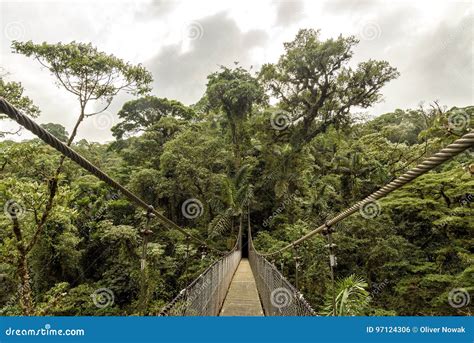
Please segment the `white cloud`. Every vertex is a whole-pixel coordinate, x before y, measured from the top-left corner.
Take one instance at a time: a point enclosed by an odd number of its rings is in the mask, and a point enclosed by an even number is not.
[[[262,63],[275,62],[283,51],[283,42],[291,40],[299,28],[319,28],[323,38],[352,34],[360,36],[363,28],[375,29],[375,38],[361,40],[354,57],[354,63],[371,58],[387,60],[401,71],[402,76],[384,88],[385,101],[369,110],[372,115],[379,114],[398,108],[415,107],[418,102],[439,99],[441,103],[450,106],[464,106],[473,104],[473,4],[469,1],[389,1],[379,0],[352,1],[346,0],[316,1],[308,0],[220,1],[216,0],[194,1],[47,1],[0,1],[0,65],[9,71],[11,79],[22,82],[28,95],[43,109],[39,122],[57,122],[71,129],[74,123],[77,106],[75,100],[63,90],[55,86],[53,77],[32,60],[10,52],[10,39],[56,42],[90,41],[100,49],[135,63],[146,63],[156,78],[154,94],[176,98],[188,104],[198,100],[204,90],[207,75],[217,69],[217,65],[240,61],[243,66],[258,68]],[[108,130],[100,129],[90,120],[80,129],[79,138],[102,141],[113,138]],[[191,42],[186,36],[188,25],[195,22],[202,26],[202,38]],[[114,114],[128,97],[119,96],[109,111]]]

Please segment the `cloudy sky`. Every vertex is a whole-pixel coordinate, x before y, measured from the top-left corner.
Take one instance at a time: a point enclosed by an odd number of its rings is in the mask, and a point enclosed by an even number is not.
[[[186,104],[195,103],[203,95],[207,75],[217,70],[219,65],[232,66],[234,61],[239,61],[242,66],[257,71],[263,63],[276,62],[283,51],[283,42],[292,40],[299,28],[320,28],[322,39],[341,35],[356,35],[361,40],[355,51],[353,64],[372,58],[387,60],[401,72],[401,76],[383,89],[384,101],[367,110],[370,115],[377,115],[399,108],[411,108],[435,100],[448,107],[474,105],[473,81],[474,19],[472,1],[436,1],[432,0],[390,1],[381,0],[351,1],[346,0],[316,1],[242,0],[133,1],[0,1],[0,73],[9,72],[8,79],[18,81],[24,85],[26,92],[43,111],[38,121],[60,123],[70,130],[74,123],[78,110],[77,101],[64,90],[56,87],[52,76],[31,59],[10,53],[11,40],[32,40],[36,42],[91,42],[100,49],[134,63],[142,63],[153,73],[154,81],[153,95],[177,99]],[[110,111],[94,119],[89,117],[80,130],[79,137],[102,142],[111,139],[110,128],[117,120],[116,113],[128,96],[123,94],[115,99]],[[0,122],[0,128],[16,128],[13,123]],[[24,134],[19,139],[29,137]]]

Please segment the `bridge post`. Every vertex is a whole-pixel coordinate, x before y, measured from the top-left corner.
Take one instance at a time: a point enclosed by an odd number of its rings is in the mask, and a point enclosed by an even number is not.
[[[184,280],[187,284],[187,276],[188,266],[190,254],[190,244],[189,237],[186,237],[186,242],[185,259],[184,273],[185,277]]]
[[[295,245],[294,249],[294,253],[295,269],[295,287],[298,288],[299,280],[299,276],[300,258],[298,255],[298,249]]]
[[[332,227],[331,227],[326,224],[326,228],[323,231],[323,235],[327,235],[328,244],[325,246],[328,248],[329,256],[330,273],[332,286],[332,298],[333,316],[337,316],[336,305],[335,283],[334,272],[334,268],[336,267],[337,263],[337,259],[335,255],[333,250],[336,245],[333,243],[332,232],[334,231]]]
[[[141,265],[141,272],[139,304],[139,311],[141,315],[145,315],[148,293],[147,256],[148,237],[153,233],[150,229],[150,220],[156,216],[153,213],[153,208],[150,204],[150,206],[146,213],[146,221],[145,228],[141,231],[143,240],[142,244]]]

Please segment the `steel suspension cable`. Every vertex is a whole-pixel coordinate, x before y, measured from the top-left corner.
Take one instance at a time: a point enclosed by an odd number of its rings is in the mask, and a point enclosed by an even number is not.
[[[325,231],[334,225],[355,213],[366,205],[386,196],[392,192],[402,187],[422,175],[433,169],[471,147],[474,146],[474,129],[424,161],[420,164],[384,186],[380,189],[340,213],[317,228],[286,246],[276,251],[268,253],[258,253],[263,256],[271,256],[280,253],[305,241],[317,234]]]
[[[209,246],[206,242],[189,233],[178,225],[154,209],[153,206],[148,204],[142,199],[117,182],[82,156],[48,132],[35,122],[18,110],[2,97],[0,97],[0,113],[4,113],[10,118],[37,136],[46,143],[61,153],[98,178],[119,191],[132,202],[148,211],[152,213],[168,228],[177,230],[186,236],[216,252],[223,253],[223,251],[217,249]]]

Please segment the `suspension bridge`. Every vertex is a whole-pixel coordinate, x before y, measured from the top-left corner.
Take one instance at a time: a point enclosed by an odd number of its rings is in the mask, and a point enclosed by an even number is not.
[[[331,235],[336,224],[376,201],[382,198],[468,149],[474,146],[474,131],[469,132],[380,189],[326,221],[318,227],[279,250],[265,254],[256,250],[252,238],[252,230],[249,210],[245,227],[241,222],[235,245],[231,251],[223,252],[213,247],[203,240],[191,234],[163,215],[142,199],[117,182],[101,170],[19,111],[0,96],[0,113],[6,114],[10,118],[33,133],[46,143],[110,186],[119,191],[130,201],[146,210],[148,218],[155,217],[163,223],[168,229],[180,231],[189,239],[215,252],[221,257],[214,262],[162,309],[159,315],[164,316],[311,316],[317,315],[298,289],[289,282],[268,258],[289,249],[293,248],[317,234],[322,234],[328,236],[329,264],[332,270],[335,265],[335,259],[333,254]],[[147,238],[147,230],[144,230],[144,251],[146,251]],[[142,261],[142,269],[147,261]]]

